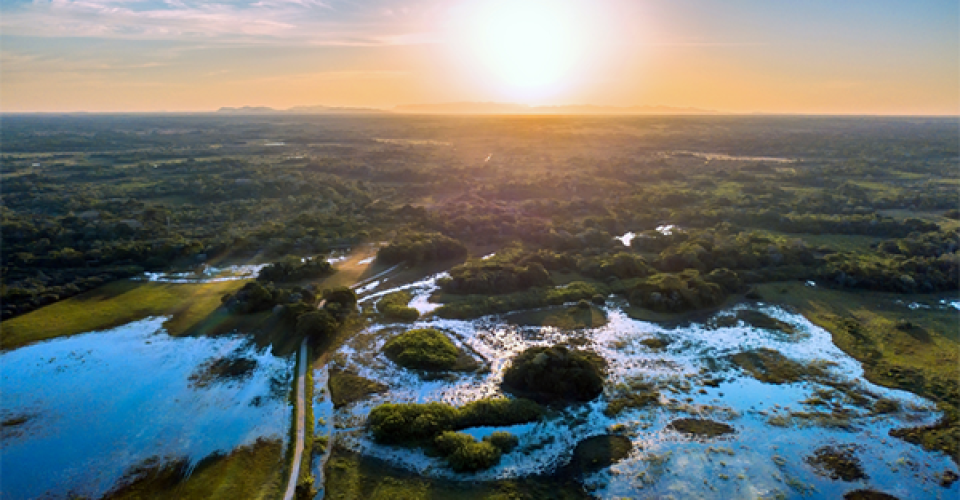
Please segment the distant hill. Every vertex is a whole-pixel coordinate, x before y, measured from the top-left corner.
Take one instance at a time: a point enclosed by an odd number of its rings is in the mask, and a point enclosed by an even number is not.
[[[452,103],[420,104],[400,105],[393,108],[393,112],[404,113],[445,114],[718,114],[719,111],[689,107],[675,107],[659,105],[653,106],[638,106],[626,107],[583,105],[545,106],[529,106],[521,104],[511,103],[481,102],[456,102]]]
[[[230,107],[221,107],[216,113],[231,114],[334,114],[357,113],[381,113],[385,112],[384,110],[372,108],[338,107],[333,107],[318,105],[316,106],[297,106],[284,110],[280,110],[268,107],[258,106]]]

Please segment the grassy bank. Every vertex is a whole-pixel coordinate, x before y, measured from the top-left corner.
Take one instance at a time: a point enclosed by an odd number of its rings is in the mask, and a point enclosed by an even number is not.
[[[507,480],[473,483],[440,480],[422,477],[412,473],[397,469],[383,462],[356,454],[336,447],[324,471],[326,479],[325,498],[332,500],[415,500],[419,499],[442,500],[525,500],[544,499],[569,500],[590,498],[579,485],[568,479],[551,477],[547,478],[529,477],[518,480]]]
[[[171,335],[183,335],[197,327],[221,305],[221,295],[232,292],[242,287],[245,281],[231,281],[214,283],[190,284],[159,283],[123,280],[110,283],[96,289],[50,305],[2,323],[3,334],[0,345],[4,349],[10,349],[43,340],[91,331],[107,329],[150,316],[172,316],[164,325]]]
[[[960,410],[957,406],[960,396],[960,334],[956,326],[957,310],[936,307],[941,296],[923,295],[904,295],[862,292],[853,293],[803,285],[799,283],[771,283],[759,286],[758,291],[767,301],[790,306],[818,325],[831,332],[835,344],[845,352],[861,362],[868,380],[879,385],[906,390],[936,402],[946,416],[938,425],[897,432],[898,436],[932,450],[946,452],[956,461],[960,461]],[[910,309],[907,305],[914,302],[930,304],[934,307]]]
[[[309,483],[311,486],[314,481],[311,473],[312,469],[313,449],[315,434],[315,418],[313,409],[314,389],[314,381],[312,363],[308,362],[311,358],[311,350],[308,349],[308,353],[306,361],[308,364],[305,377],[305,394],[304,398],[305,410],[305,422],[304,449],[302,454],[298,480],[298,484]]]
[[[183,500],[219,499],[229,500],[248,499],[254,500],[279,498],[283,478],[278,467],[282,462],[282,444],[275,440],[260,440],[252,444],[238,448],[226,455],[214,455],[199,462],[191,474],[185,477],[187,466],[184,462],[159,463],[142,467],[131,473],[122,486],[107,494],[103,500],[144,500],[176,498]]]

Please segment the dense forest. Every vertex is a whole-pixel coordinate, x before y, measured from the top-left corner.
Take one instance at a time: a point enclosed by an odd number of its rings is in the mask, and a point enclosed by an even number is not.
[[[493,262],[468,262],[443,287],[449,294],[504,294],[552,284],[546,270],[576,272],[655,307],[673,309],[717,301],[714,296],[751,283],[789,279],[813,280],[825,286],[912,293],[957,289],[957,123],[946,120],[647,117],[580,119],[574,128],[558,117],[447,119],[442,118],[344,117],[335,122],[318,117],[8,116],[3,127],[3,318],[9,318],[114,280],[163,269],[189,269],[215,260],[248,259],[275,260],[287,254],[310,256],[368,241],[393,240],[379,255],[385,263],[415,263],[466,256],[466,246],[520,245],[524,248]],[[693,288],[700,299],[678,298],[674,293]],[[614,238],[630,231],[637,234],[627,246]]]

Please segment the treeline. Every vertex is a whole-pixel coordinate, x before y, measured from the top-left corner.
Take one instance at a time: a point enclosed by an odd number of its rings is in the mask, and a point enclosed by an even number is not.
[[[391,265],[405,262],[412,265],[467,257],[467,248],[459,241],[439,233],[408,232],[400,235],[387,245],[378,249],[377,260],[385,264]]]

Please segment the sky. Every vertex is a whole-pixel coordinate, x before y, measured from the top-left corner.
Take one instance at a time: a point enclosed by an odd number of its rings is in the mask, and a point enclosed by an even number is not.
[[[402,104],[460,102],[512,102],[532,105],[675,106],[741,113],[960,115],[960,3],[955,0],[425,0],[224,0],[212,2],[185,0],[0,0],[0,112],[55,112],[212,111],[225,106],[270,106],[278,109],[315,105],[388,108]]]

